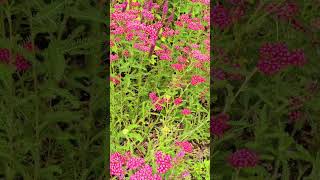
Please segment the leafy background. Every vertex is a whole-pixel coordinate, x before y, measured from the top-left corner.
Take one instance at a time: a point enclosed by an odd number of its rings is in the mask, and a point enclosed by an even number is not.
[[[15,72],[14,65],[0,63],[0,178],[9,179],[103,179],[106,173],[105,168],[105,162],[108,156],[106,152],[106,121],[107,103],[106,75],[108,74],[106,66],[103,62],[106,36],[107,14],[105,1],[76,0],[32,0],[28,1],[16,0],[9,0],[0,2],[0,48],[8,48],[13,53],[20,53],[32,64],[32,68],[24,72]],[[24,50],[21,45],[26,42],[31,42],[37,49],[31,52]]]

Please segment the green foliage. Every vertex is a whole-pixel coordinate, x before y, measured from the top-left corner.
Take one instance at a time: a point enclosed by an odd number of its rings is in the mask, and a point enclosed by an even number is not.
[[[106,153],[106,126],[105,122],[106,112],[106,84],[105,69],[102,64],[103,49],[99,49],[105,40],[104,34],[106,30],[102,26],[107,18],[99,4],[92,4],[88,1],[71,0],[43,1],[45,0],[15,1],[8,0],[9,4],[0,4],[1,23],[0,48],[9,48],[12,54],[19,53],[31,63],[31,67],[23,72],[16,71],[13,61],[15,57],[11,59],[12,63],[6,64],[0,61],[0,158],[0,177],[6,179],[106,179],[105,167]],[[30,51],[21,46],[28,41],[37,48]]]
[[[165,179],[181,179],[180,175],[185,171],[191,172],[191,179],[209,179],[209,141],[210,137],[209,128],[209,79],[208,75],[209,69],[209,63],[204,61],[202,69],[195,67],[195,63],[199,61],[192,57],[185,54],[181,51],[175,49],[175,46],[188,47],[192,50],[197,49],[205,55],[209,54],[204,42],[208,39],[209,33],[205,30],[192,30],[185,27],[179,27],[173,23],[164,26],[180,32],[179,34],[167,37],[160,35],[166,28],[160,28],[159,37],[155,46],[155,51],[160,51],[165,45],[172,52],[171,61],[164,60],[160,60],[160,56],[155,53],[148,55],[148,52],[144,52],[137,49],[134,45],[142,42],[137,34],[131,41],[125,39],[125,34],[111,34],[111,42],[115,43],[111,48],[111,53],[117,55],[119,58],[111,63],[110,71],[111,77],[120,81],[119,84],[114,82],[110,82],[110,104],[111,122],[110,126],[111,134],[111,153],[118,152],[122,154],[128,151],[135,157],[143,157],[147,163],[154,168],[154,173],[156,172],[155,151],[161,151],[174,157],[179,152],[179,148],[174,144],[178,141],[187,141],[192,143],[194,148],[192,153],[187,153],[182,162],[177,164],[169,171],[161,176]],[[207,23],[202,18],[209,7],[200,3],[194,3],[190,1],[169,1],[169,10],[168,14],[175,13],[174,20],[179,19],[180,13],[189,12],[193,13],[192,18],[199,18],[202,25]],[[162,110],[156,110],[149,95],[152,92],[156,93],[159,98],[168,98],[171,102],[162,104]],[[177,71],[170,66],[178,62],[178,56],[186,56],[186,68],[182,71]],[[156,1],[161,6],[157,11],[154,7],[152,11],[155,18],[155,22],[144,20],[143,24],[152,24],[162,18],[162,2]],[[195,75],[199,75],[205,78],[207,81],[196,86],[191,84],[191,78]],[[173,100],[179,97],[183,98],[183,102],[178,105],[174,105]],[[185,108],[189,108],[192,112],[190,115],[184,115],[180,112]],[[190,44],[196,44],[200,47],[192,49]],[[111,22],[121,26],[123,22],[117,21]],[[130,54],[127,58],[123,55],[126,51]],[[111,13],[116,9],[111,6]],[[117,38],[121,39],[119,41],[115,40]],[[143,4],[143,1],[137,1]],[[180,88],[177,84],[181,84]],[[202,99],[199,95],[203,95]]]

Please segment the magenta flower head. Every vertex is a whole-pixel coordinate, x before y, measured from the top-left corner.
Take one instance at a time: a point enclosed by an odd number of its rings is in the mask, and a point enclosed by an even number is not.
[[[174,105],[178,105],[182,103],[183,101],[184,100],[180,97],[179,97],[175,99],[174,100]]]
[[[136,169],[143,165],[145,162],[143,158],[138,158],[132,157],[134,158],[130,158],[127,162],[126,165],[129,170],[134,169]]]
[[[170,155],[166,154],[164,154],[160,151],[159,151],[155,153],[156,162],[158,165],[157,169],[158,173],[163,174],[165,174],[168,170],[172,168],[172,162],[171,164],[172,158]]]
[[[234,168],[243,168],[254,167],[258,164],[259,160],[258,155],[254,152],[248,149],[242,149],[238,150],[229,156],[227,160],[228,160],[229,164]]]
[[[196,85],[206,82],[206,79],[204,77],[197,75],[193,75],[195,76],[192,76],[191,80],[191,84],[195,86]]]
[[[10,50],[6,48],[0,48],[0,62],[7,63],[9,63],[10,57],[11,57]]]
[[[212,11],[211,12],[211,16],[213,20],[213,25],[217,27],[222,30],[228,27],[231,23],[231,19],[230,15],[228,11],[224,6],[220,5],[215,5],[217,6],[214,6]]]
[[[157,96],[156,92],[151,92],[149,93],[149,97],[152,101],[153,99],[153,103],[154,102],[158,100],[158,96]]]
[[[113,153],[110,157],[110,173],[111,175],[119,177],[119,179],[123,179],[124,177],[124,171],[122,167],[126,162],[126,160],[125,156],[124,156],[117,152]]]
[[[149,165],[144,165],[143,167],[130,177],[130,180],[137,180],[146,179],[146,180],[148,179],[153,180],[154,178],[153,174],[152,173],[152,167]]]
[[[31,67],[31,63],[22,56],[21,55],[17,55],[16,58],[15,64],[17,71],[22,72],[27,70]]]
[[[228,121],[230,117],[229,116],[228,114],[220,114],[216,116],[214,116],[212,117],[210,123],[210,129],[212,134],[217,136],[220,137],[230,128],[230,126],[227,121]]]
[[[189,108],[183,108],[185,109],[181,110],[181,114],[186,115],[187,115],[191,114],[191,110],[187,109]]]
[[[267,43],[261,46],[260,51],[260,56],[259,61],[257,65],[259,71],[267,75],[272,75],[281,71],[281,70],[289,65],[289,61],[288,59],[290,55],[287,45],[281,42],[276,42],[278,43]]]
[[[152,9],[153,5],[153,0],[148,0],[150,1],[145,1],[144,8],[146,10],[150,11]]]
[[[180,141],[176,142],[176,145],[180,147],[184,152],[191,153],[193,149],[193,146],[190,142],[186,141],[178,142]]]
[[[165,0],[163,7],[163,18],[165,18],[168,12],[168,0]]]
[[[301,49],[298,49],[294,50],[291,52],[288,60],[291,65],[297,66],[301,66],[305,65],[307,61],[305,57],[304,51]]]

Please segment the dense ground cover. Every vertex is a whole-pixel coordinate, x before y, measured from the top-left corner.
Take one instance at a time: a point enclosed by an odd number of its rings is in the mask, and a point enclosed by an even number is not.
[[[210,49],[209,28],[210,22],[209,1],[111,1],[111,21],[110,25],[111,31],[111,52],[110,56],[111,66],[110,104],[111,118],[110,122],[111,140],[110,171],[113,179],[209,179],[209,75]]]
[[[212,75],[213,79],[212,99],[215,113],[211,119],[211,132],[213,136],[211,147],[212,179],[243,179],[248,180],[252,179],[315,180],[320,178],[320,149],[319,145],[320,109],[319,83],[320,77],[319,70],[320,66],[319,61],[320,50],[319,45],[319,18],[320,2],[315,0],[305,1],[272,0],[268,1],[250,0],[229,0],[221,1],[215,0],[211,12],[214,30],[213,40],[214,58]]]
[[[94,3],[88,0],[57,0],[53,1],[41,0],[0,0],[0,179],[10,180],[15,179],[33,180],[46,179],[103,179],[105,168],[106,126],[106,69],[102,62],[106,27],[102,26],[107,20],[104,4]]]

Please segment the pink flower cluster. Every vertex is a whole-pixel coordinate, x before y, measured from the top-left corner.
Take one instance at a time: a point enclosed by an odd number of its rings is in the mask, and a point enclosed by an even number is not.
[[[175,144],[179,146],[183,149],[175,156],[174,160],[169,154],[165,154],[160,151],[155,152],[155,157],[157,168],[157,173],[154,174],[151,166],[147,164],[143,158],[136,157],[132,157],[128,151],[124,156],[117,152],[111,154],[110,159],[110,172],[112,176],[116,176],[120,179],[124,179],[125,175],[130,172],[137,170],[130,176],[130,180],[160,180],[162,179],[161,175],[164,174],[174,167],[178,163],[177,159],[182,159],[185,153],[192,153],[192,144],[186,141],[178,142]],[[186,172],[183,173],[187,176]]]
[[[171,64],[171,67],[176,70],[179,71],[183,71],[186,67],[186,65],[184,64],[177,63],[175,64]]]
[[[160,151],[159,151],[155,153],[156,163],[158,164],[157,171],[161,174],[165,174],[168,170],[172,168],[172,162],[171,164],[172,158],[170,155],[166,154],[164,154]]]
[[[122,167],[126,162],[126,157],[117,152],[113,154],[110,157],[110,173],[111,175],[119,177],[120,179],[124,179],[124,171]]]
[[[163,108],[163,106],[162,106],[164,102],[169,101],[169,99],[163,98],[160,99],[155,92],[151,92],[150,94],[149,92],[149,97],[152,101],[152,103],[157,111],[161,111]]]
[[[14,63],[16,67],[16,69],[20,72],[21,72],[25,71],[29,69],[31,65],[31,63],[21,55],[18,54],[16,57],[15,63]]]
[[[210,62],[210,56],[206,54],[201,53],[199,50],[193,50],[192,53],[193,58],[194,58],[201,62]],[[198,47],[193,47],[196,48]]]
[[[130,177],[130,180],[160,180],[162,179],[160,175],[156,174],[153,175],[152,171],[152,167],[149,165],[144,165],[143,167]]]
[[[260,56],[259,61],[257,65],[258,69],[263,73],[268,75],[272,75],[291,65],[296,66],[302,66],[306,63],[306,59],[303,50],[299,49],[296,49],[291,52],[289,50],[286,44],[279,42],[277,43],[267,43],[263,45],[260,49]]]
[[[143,158],[132,158],[128,160],[126,164],[126,165],[130,171],[132,169],[136,169],[138,168],[145,163]]]
[[[231,23],[231,19],[230,15],[228,11],[224,6],[219,4],[219,5],[214,6],[212,11],[213,25],[221,29],[224,29],[228,27]]]
[[[164,29],[162,33],[162,36],[166,38],[168,37],[172,37],[179,34],[180,33],[179,30],[175,30],[168,27],[164,27],[163,29]]]
[[[175,22],[177,26],[184,27],[186,26],[188,29],[196,31],[204,30],[205,29],[204,25],[199,21],[201,20],[197,18],[193,18],[189,17],[192,15],[188,14],[184,14],[180,16],[179,19]]]
[[[170,103],[170,99],[168,98],[159,98],[155,92],[151,92],[150,94],[149,92],[149,98],[151,99],[152,103],[154,106],[154,107],[157,111],[161,111],[163,108],[163,104],[166,103]],[[175,105],[180,105],[183,101],[184,100],[180,97],[179,97],[175,99],[174,98],[173,103]],[[185,108],[181,110],[181,114],[186,115],[187,115],[191,114],[191,110],[187,108]]]
[[[111,63],[119,59],[119,56],[116,54],[112,55],[114,54],[110,54],[110,63]]]
[[[172,59],[172,52],[168,47],[163,44],[161,46],[162,49],[158,50],[155,51],[156,54],[159,58],[161,60],[171,61]]]
[[[228,157],[228,161],[231,166],[235,168],[241,168],[254,167],[258,164],[259,160],[258,155],[254,152],[248,149],[240,149],[235,152]]]
[[[191,114],[191,110],[190,110],[186,108],[184,108],[181,112],[181,114],[186,115],[187,115]]]
[[[213,19],[213,25],[218,28],[222,30],[223,30],[229,27],[233,24],[240,20],[240,18],[244,16],[245,14],[245,10],[243,1],[238,1],[240,0],[234,1],[236,0],[232,0],[228,2],[231,4],[236,6],[229,9],[227,8],[223,5],[219,4],[214,6],[212,12],[211,10],[211,15]]]
[[[228,114],[220,114],[216,116],[211,117],[210,126],[211,132],[212,134],[217,136],[220,137],[229,129],[230,129],[230,124],[229,126],[228,121],[230,117]]]
[[[193,75],[191,79],[191,84],[195,86],[196,85],[206,82],[206,79],[204,77],[197,75]]]
[[[7,63],[9,63],[10,57],[11,55],[9,49],[5,48],[0,48],[0,62]]]
[[[162,22],[157,22],[150,24],[143,21],[151,22],[154,20],[154,16],[151,11],[154,7],[152,1],[149,1],[152,3],[146,3],[145,6],[146,6],[143,10],[139,10],[133,9],[132,2],[129,6],[131,9],[123,11],[121,8],[116,9],[115,11],[111,13],[111,20],[110,27],[112,35],[124,35],[127,41],[130,41],[137,38],[137,42],[133,44],[135,48],[142,51],[147,52],[150,50],[150,46],[154,45],[158,38],[158,33],[160,29],[163,25]],[[142,20],[137,20],[141,13],[142,17]]]
[[[176,145],[180,147],[181,147],[184,152],[191,153],[193,151],[193,147],[191,143],[187,141],[183,141],[179,142],[180,141],[176,142]]]
[[[139,169],[137,172],[130,177],[130,180],[136,180],[140,179],[151,180],[161,180],[161,177],[152,174],[152,168],[148,165],[145,164],[145,160],[142,158],[131,157],[131,153],[126,153],[126,155],[121,155],[120,153],[116,152],[117,153],[113,153],[110,157],[110,173],[112,176],[116,176],[120,179],[124,179],[126,173],[130,170],[134,170]],[[126,168],[123,167],[125,164]]]
[[[23,72],[27,70],[31,67],[31,63],[21,55],[20,54],[16,54],[15,57],[15,61],[13,63],[15,66],[17,71],[19,72]],[[0,48],[0,62],[7,64],[11,63],[10,62],[10,59],[12,56],[9,49],[5,48]],[[27,43],[22,46],[29,51],[31,51],[33,50],[32,45],[31,43]]]
[[[174,100],[174,105],[178,105],[182,103],[183,101],[184,100],[180,97],[179,97],[175,99]]]

